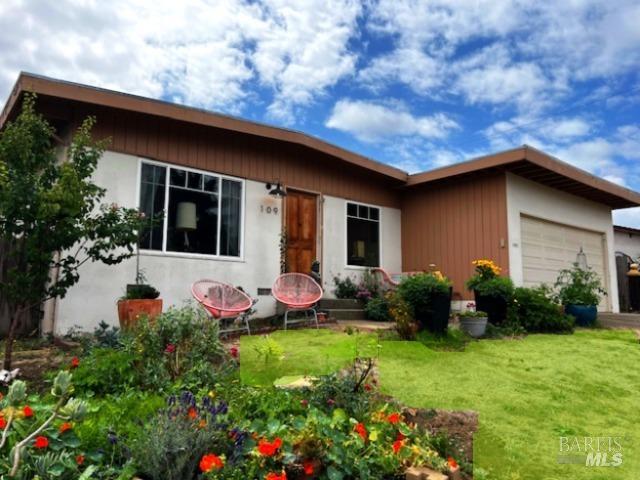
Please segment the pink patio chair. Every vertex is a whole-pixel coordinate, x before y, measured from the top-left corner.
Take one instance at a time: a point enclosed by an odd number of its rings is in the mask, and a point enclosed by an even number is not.
[[[306,274],[296,273],[287,273],[279,276],[275,281],[272,288],[272,294],[275,299],[286,307],[284,318],[284,329],[286,330],[289,323],[293,324],[306,321],[308,311],[313,312],[316,328],[318,328],[317,312],[315,307],[317,303],[323,296],[323,291],[319,284],[312,278]],[[288,314],[293,311],[305,311],[305,320],[288,321]]]
[[[400,283],[403,279],[423,272],[418,272],[418,271],[395,273],[388,273],[385,269],[381,268],[373,268],[371,271],[375,278],[377,278],[381,285],[385,290],[394,290]]]
[[[245,329],[250,336],[249,315],[252,307],[258,301],[248,296],[244,291],[229,284],[213,280],[203,279],[192,284],[191,291],[193,296],[213,318],[219,322],[221,327],[220,334],[235,332]],[[229,325],[235,325],[235,327],[229,328]]]

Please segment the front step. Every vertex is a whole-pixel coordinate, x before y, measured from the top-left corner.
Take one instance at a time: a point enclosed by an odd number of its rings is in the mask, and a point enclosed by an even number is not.
[[[328,317],[335,320],[365,320],[366,316],[363,309],[323,309],[321,310],[327,312]]]
[[[349,310],[358,309],[362,309],[362,304],[359,300],[353,299],[342,299],[326,298],[322,298],[318,304],[318,308],[322,310],[344,309]]]
[[[634,313],[598,313],[598,320],[603,326],[618,328],[629,328],[640,329],[640,314]]]

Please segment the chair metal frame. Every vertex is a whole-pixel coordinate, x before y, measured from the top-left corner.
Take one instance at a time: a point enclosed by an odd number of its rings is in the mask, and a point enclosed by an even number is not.
[[[309,321],[308,320],[308,312],[312,312],[317,330],[319,327],[317,312],[316,308],[317,304],[324,294],[322,287],[310,276],[302,273],[286,273],[280,275],[274,282],[271,291],[272,296],[281,304],[285,305],[286,309],[284,313],[284,330],[286,331],[289,324],[293,325]],[[283,301],[282,297],[278,297],[277,293],[278,289],[276,287],[277,283],[287,276],[297,276],[306,277],[306,280],[310,282],[318,288],[319,294],[313,302],[300,302],[296,303],[289,301]],[[290,312],[305,312],[305,319],[293,320],[290,321],[288,317]]]
[[[205,310],[209,316],[218,322],[220,328],[219,332],[221,336],[232,333],[240,332],[246,329],[248,335],[251,335],[249,319],[253,307],[258,301],[258,299],[252,298],[244,291],[230,284],[210,279],[202,279],[192,283],[191,290],[192,295],[196,300]],[[200,297],[196,292],[196,284],[210,282],[214,284],[232,289],[238,292],[248,300],[250,304],[248,307],[238,308],[220,308]],[[244,327],[238,326],[234,328],[224,328],[226,322],[228,324],[234,323],[237,325],[244,323]]]

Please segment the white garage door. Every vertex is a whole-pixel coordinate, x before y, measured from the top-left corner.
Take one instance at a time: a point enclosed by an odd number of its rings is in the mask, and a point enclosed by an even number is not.
[[[523,282],[525,286],[534,286],[543,283],[554,284],[561,269],[571,267],[581,247],[586,255],[588,264],[600,277],[602,285],[606,286],[606,260],[604,234],[546,221],[526,216],[521,216],[521,236],[523,268]],[[608,303],[605,297],[598,308],[602,310],[608,310]]]

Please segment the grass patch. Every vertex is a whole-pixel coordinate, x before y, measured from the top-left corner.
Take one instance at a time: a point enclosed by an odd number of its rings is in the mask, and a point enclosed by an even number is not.
[[[464,350],[466,346],[473,339],[459,329],[449,328],[444,336],[425,331],[419,332],[416,339],[428,348],[439,351],[460,351]]]
[[[479,411],[480,427],[474,441],[475,466],[491,471],[492,478],[507,479],[637,480],[640,476],[640,437],[636,426],[640,423],[640,398],[637,393],[640,382],[640,347],[632,331],[620,330],[578,330],[574,335],[531,335],[519,341],[489,340],[468,342],[464,351],[437,351],[425,345],[447,349],[458,344],[454,339],[439,340],[422,337],[423,342],[383,341],[379,367],[382,390],[410,406]],[[256,363],[251,346],[258,337],[242,338],[242,379],[251,383],[268,384],[285,375],[317,375],[339,369],[350,361],[355,351],[355,337],[328,331],[298,330],[273,334],[285,351],[285,359],[268,368]],[[623,466],[612,468],[557,464],[560,435],[591,436],[623,436]]]

